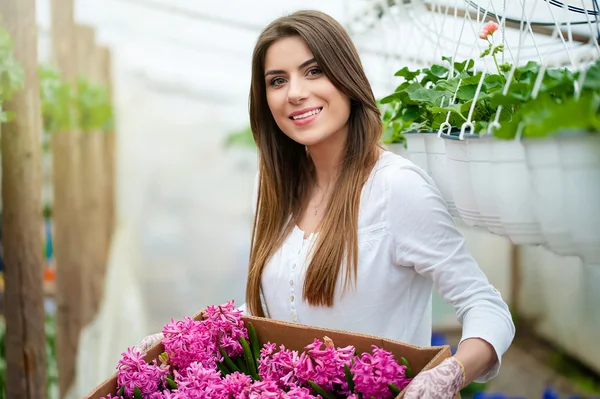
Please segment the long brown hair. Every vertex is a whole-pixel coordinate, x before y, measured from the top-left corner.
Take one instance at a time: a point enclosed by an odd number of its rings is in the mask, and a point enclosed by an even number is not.
[[[279,18],[266,27],[259,37],[253,53],[249,106],[251,127],[259,154],[259,171],[258,194],[250,255],[249,273],[246,290],[246,302],[251,315],[265,317],[260,296],[261,276],[267,262],[291,232],[303,212],[310,189],[315,180],[313,165],[304,146],[292,140],[278,128],[267,103],[264,70],[265,55],[270,45],[281,38],[297,36],[305,41],[323,72],[336,87],[351,99],[351,109],[348,124],[348,134],[338,173],[338,177],[321,224],[312,259],[307,269],[302,297],[311,305],[332,306],[338,277],[345,259],[346,265],[345,285],[356,277],[358,261],[358,216],[361,191],[376,160],[382,128],[380,113],[357,51],[343,27],[332,17],[318,11],[299,11],[290,15]]]

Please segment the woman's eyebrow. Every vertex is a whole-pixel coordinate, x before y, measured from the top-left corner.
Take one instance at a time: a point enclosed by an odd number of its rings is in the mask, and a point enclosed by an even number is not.
[[[311,64],[316,62],[316,60],[314,57],[302,63],[298,68],[298,69],[302,69]],[[270,70],[265,73],[265,77],[271,75],[282,74],[286,72],[283,70]]]

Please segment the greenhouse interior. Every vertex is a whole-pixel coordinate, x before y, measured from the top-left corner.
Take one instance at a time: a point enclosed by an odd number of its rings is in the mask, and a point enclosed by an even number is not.
[[[0,0],[0,116],[2,197],[0,207],[0,399],[375,398],[600,398],[600,25],[598,0],[221,0]],[[278,98],[291,110],[293,89],[311,106],[327,85],[348,100],[351,119],[369,103],[379,126],[377,147],[421,178],[444,204],[440,224],[434,225],[432,209],[410,242],[430,256],[448,256],[436,262],[368,269],[369,259],[389,260],[381,245],[395,245],[393,214],[415,214],[406,207],[425,209],[429,200],[417,191],[396,194],[413,202],[390,204],[389,213],[381,215],[386,230],[370,230],[361,238],[364,192],[348,199],[333,191],[328,211],[340,200],[349,205],[339,217],[355,219],[338,223],[326,212],[318,229],[354,246],[355,276],[398,286],[387,295],[377,286],[357,288],[366,296],[335,308],[345,313],[317,323],[323,313],[297,289],[290,298],[293,315],[251,316],[259,289],[262,301],[290,291],[286,278],[271,281],[278,293],[263,293],[271,274],[255,279],[264,251],[282,230],[289,214],[262,220],[257,209],[285,212],[305,205],[273,199],[278,190],[309,193],[294,175],[299,169],[269,170],[284,164],[287,149],[267,147],[267,142],[299,145],[319,177],[309,146],[284,129],[308,132],[336,115],[318,110],[303,120],[275,117]],[[278,88],[260,76],[284,42],[298,36],[319,65],[313,78],[290,72]],[[258,44],[271,22],[306,10],[334,18],[351,41],[356,53],[339,44],[339,31],[323,35],[308,16],[269,45],[261,61]],[[481,378],[461,357],[483,337],[462,341],[468,332],[507,339],[500,350],[488,340],[485,352],[501,364],[491,378]],[[485,280],[466,276],[455,264],[438,241],[450,233],[426,232],[431,225],[465,239],[455,250],[472,255]],[[508,308],[499,328],[497,308],[480,305],[477,294],[458,294],[459,279],[469,292],[483,290]],[[433,378],[443,365],[461,364],[453,391]],[[387,313],[385,326],[408,332],[402,334],[369,326],[380,300]],[[374,345],[385,348],[394,358],[392,372],[378,368]],[[422,318],[427,336],[425,344],[411,338],[412,323]],[[419,277],[433,288],[417,308]],[[163,332],[152,348],[140,350],[142,340]],[[263,106],[270,128],[253,111],[268,102],[273,115]],[[234,377],[244,380],[238,393],[225,390]],[[302,54],[288,50],[285,68]],[[350,122],[344,131],[365,136]],[[334,231],[335,226],[357,227],[358,231]],[[362,80],[355,65],[361,65],[370,87]],[[420,385],[441,392],[415,393]],[[230,331],[240,323],[245,339]],[[398,217],[399,226],[419,219]],[[289,141],[266,137],[272,130]],[[324,241],[315,250],[337,248]],[[296,266],[282,262],[288,276]],[[263,88],[252,79],[255,66]],[[365,277],[366,270],[386,278]],[[334,360],[324,366],[324,352]],[[369,93],[355,99],[356,89]],[[346,358],[348,344],[356,350]]]

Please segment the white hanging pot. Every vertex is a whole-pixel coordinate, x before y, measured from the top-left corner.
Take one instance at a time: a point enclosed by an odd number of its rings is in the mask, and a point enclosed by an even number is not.
[[[541,244],[545,241],[542,235],[539,223],[533,209],[534,205],[530,193],[530,183],[529,172],[525,159],[525,151],[521,142],[517,140],[507,140],[493,139],[491,143],[491,178],[495,193],[493,198],[496,202],[503,230],[514,244]]]
[[[422,133],[403,133],[406,139],[407,143],[407,155],[408,159],[412,161],[416,165],[422,169],[429,174],[427,160],[427,156],[425,148],[425,135]]]
[[[404,143],[392,143],[390,144],[386,144],[385,147],[387,150],[391,152],[401,156],[405,158],[408,158],[408,152],[404,145]]]
[[[452,193],[455,204],[462,220],[469,226],[486,226],[481,217],[475,197],[471,178],[469,160],[467,150],[467,141],[459,139],[457,134],[450,134],[442,133],[441,136],[444,140],[446,150],[448,174],[452,189]]]
[[[500,213],[495,195],[494,183],[491,172],[491,141],[494,139],[488,136],[471,135],[466,139],[470,171],[475,201],[479,210],[480,216],[490,232],[500,235],[506,235],[500,217]]]
[[[446,152],[446,147],[443,139],[439,137],[437,132],[424,132],[424,137],[425,149],[429,174],[435,182],[447,205],[449,213],[456,218],[462,218],[457,209],[452,192],[452,185],[448,172]]]
[[[564,210],[568,224],[569,235],[578,255],[588,264],[600,265],[600,135],[577,132],[565,132],[556,136],[561,153],[560,163],[561,171],[564,181]]]
[[[533,204],[533,209],[539,222],[541,231],[545,241],[544,246],[556,253],[564,256],[577,255],[577,250],[571,238],[569,221],[567,216],[566,189],[565,175],[562,170],[561,159],[561,151],[557,137],[538,139],[522,139],[526,154],[526,160],[530,178],[530,193]]]

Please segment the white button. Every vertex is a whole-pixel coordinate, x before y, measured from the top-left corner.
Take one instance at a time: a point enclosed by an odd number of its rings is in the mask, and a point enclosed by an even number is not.
[[[294,302],[294,295],[291,295],[290,297],[290,301],[293,302]]]
[[[295,312],[293,312],[292,314],[292,318],[295,322],[297,320],[297,316]]]
[[[292,266],[292,269],[295,269],[296,265],[295,262]]]
[[[293,286],[293,280],[290,280],[290,286]]]

